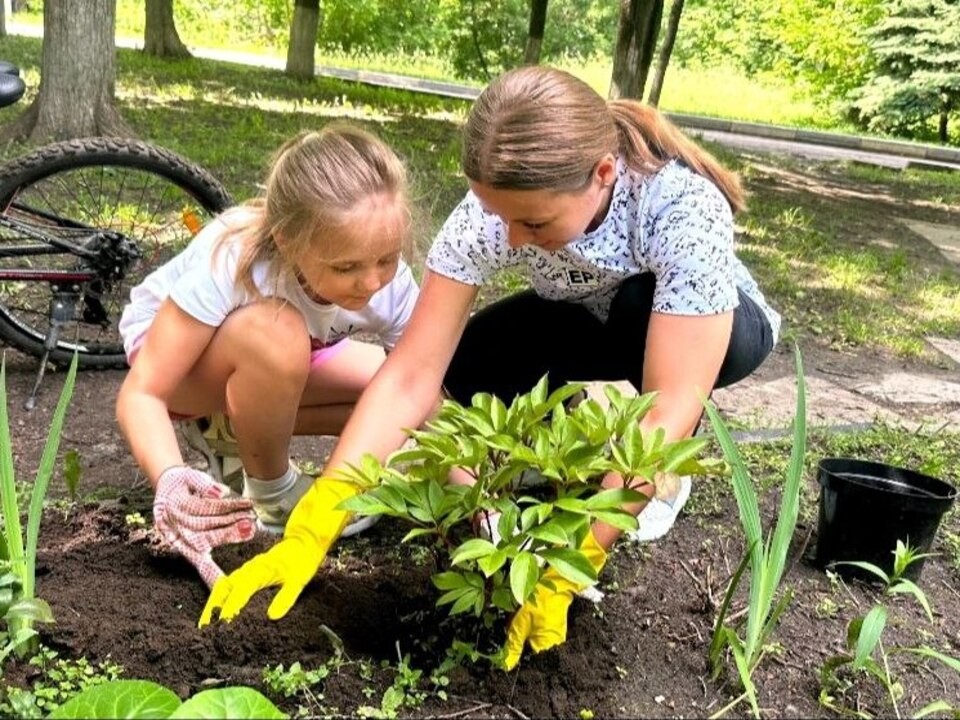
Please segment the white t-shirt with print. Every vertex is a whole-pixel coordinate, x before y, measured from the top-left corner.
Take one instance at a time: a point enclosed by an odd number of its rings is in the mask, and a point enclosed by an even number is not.
[[[614,296],[624,279],[650,271],[656,276],[653,312],[681,315],[711,315],[730,311],[739,305],[738,288],[761,308],[770,324],[774,341],[778,338],[781,316],[768,305],[750,273],[735,255],[732,211],[725,197],[712,182],[674,160],[652,175],[643,175],[630,169],[621,159],[617,164],[617,177],[607,216],[597,228],[576,238],[558,251],[547,251],[530,244],[511,249],[507,240],[507,226],[498,216],[483,209],[477,197],[470,191],[444,223],[427,256],[427,266],[436,273],[476,287],[487,283],[498,270],[523,266],[536,292],[546,299],[580,302],[604,322]]]
[[[240,244],[228,242],[214,252],[218,240],[227,229],[226,221],[219,218],[206,225],[183,251],[147,276],[142,282],[131,290],[130,301],[124,309],[119,326],[127,354],[148,329],[163,301],[168,297],[183,311],[206,325],[219,327],[231,311],[258,300],[234,280],[241,252]],[[332,304],[317,303],[308,296],[295,277],[282,276],[276,283],[271,277],[266,263],[256,264],[253,269],[254,283],[263,296],[283,298],[302,313],[309,331],[313,349],[326,347],[359,332],[375,334],[387,350],[394,346],[409,319],[419,291],[409,267],[401,261],[394,279],[374,294],[363,310],[351,311]],[[228,222],[243,215],[243,209],[228,214]]]

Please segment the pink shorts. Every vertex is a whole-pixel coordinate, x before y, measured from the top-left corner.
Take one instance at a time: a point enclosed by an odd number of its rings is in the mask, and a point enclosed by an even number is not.
[[[348,339],[344,338],[331,345],[321,347],[317,347],[311,350],[310,363],[311,372],[317,369],[337,355],[348,346]],[[144,341],[146,333],[144,333],[132,343],[130,351],[127,355],[128,366],[132,366],[135,359]],[[200,416],[190,415],[184,415],[177,413],[169,412],[171,420],[176,421],[189,420]]]

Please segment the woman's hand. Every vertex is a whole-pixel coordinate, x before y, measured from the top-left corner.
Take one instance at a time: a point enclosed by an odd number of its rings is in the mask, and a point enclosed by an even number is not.
[[[219,619],[228,622],[235,618],[257,592],[268,587],[280,585],[280,589],[268,609],[268,617],[272,620],[279,620],[292,608],[302,591],[317,572],[329,549],[341,534],[349,519],[349,512],[336,509],[343,501],[359,492],[359,488],[351,483],[320,478],[300,500],[289,517],[282,541],[269,550],[255,557],[228,576],[222,577],[215,584],[199,620],[199,628],[212,622],[214,609],[219,611]]]

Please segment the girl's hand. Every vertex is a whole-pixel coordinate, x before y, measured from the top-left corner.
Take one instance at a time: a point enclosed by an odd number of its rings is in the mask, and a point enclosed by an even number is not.
[[[164,471],[158,479],[153,509],[154,525],[161,538],[190,562],[198,571],[205,583],[210,587],[225,574],[212,559],[211,549],[223,544],[242,542],[253,538],[256,528],[256,519],[251,500],[234,496],[229,487],[216,482],[207,474],[185,466],[173,466]]]

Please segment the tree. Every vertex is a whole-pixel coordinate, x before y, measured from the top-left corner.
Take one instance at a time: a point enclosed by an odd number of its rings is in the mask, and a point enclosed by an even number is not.
[[[59,0],[44,3],[41,81],[37,97],[25,112],[4,129],[0,137],[5,140],[28,138],[32,142],[100,135],[132,135],[114,105],[116,0]]]
[[[871,47],[877,62],[872,76],[858,94],[855,106],[869,127],[906,134],[921,130],[931,119],[936,118],[938,139],[942,142],[949,141],[949,116],[960,107],[960,0],[894,0],[886,17],[870,33]]]
[[[540,55],[544,37],[548,0],[530,0],[530,15],[527,42],[524,57],[524,65],[535,65],[539,63]]]
[[[315,74],[315,51],[321,19],[320,0],[296,0],[294,14],[291,21],[289,42],[285,72],[293,77],[304,80],[312,79]]]
[[[663,11],[663,0],[620,0],[620,19],[614,55],[612,76],[609,94],[611,98],[642,98],[647,76],[651,65]]]
[[[175,25],[173,9],[173,0],[145,0],[145,15],[144,52],[158,57],[167,57],[182,58],[192,56],[181,40]]]
[[[676,38],[685,0],[673,0],[668,18],[667,28],[661,46],[660,53],[648,96],[648,103],[654,107],[658,107],[666,72]]]

